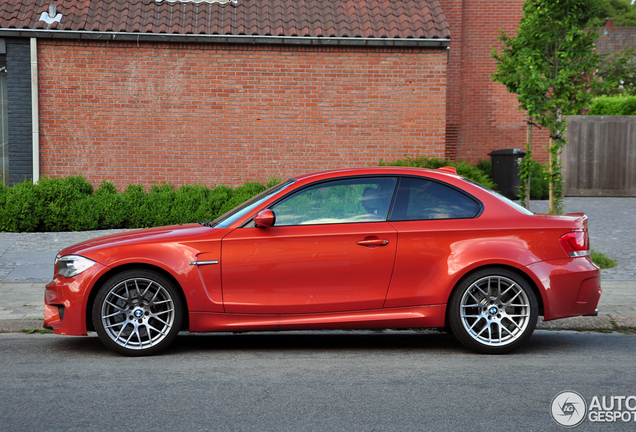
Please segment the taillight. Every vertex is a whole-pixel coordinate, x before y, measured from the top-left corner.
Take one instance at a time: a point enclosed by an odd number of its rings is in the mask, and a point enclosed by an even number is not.
[[[573,257],[589,256],[590,254],[589,242],[587,232],[581,231],[577,231],[575,232],[571,232],[564,235],[559,240],[562,246],[569,255]]]

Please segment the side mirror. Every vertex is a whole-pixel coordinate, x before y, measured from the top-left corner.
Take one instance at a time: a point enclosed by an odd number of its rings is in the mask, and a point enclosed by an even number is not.
[[[274,226],[276,217],[273,211],[269,209],[259,211],[254,218],[254,222],[256,227],[261,228],[265,228]]]

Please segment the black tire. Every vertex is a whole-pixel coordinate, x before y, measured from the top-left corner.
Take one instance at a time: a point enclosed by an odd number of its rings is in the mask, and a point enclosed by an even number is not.
[[[486,268],[477,271],[462,280],[455,288],[449,299],[447,320],[453,334],[465,347],[481,353],[490,354],[508,353],[518,348],[528,340],[535,329],[538,317],[538,305],[535,293],[526,280],[515,272],[504,268]]]
[[[139,356],[155,354],[169,346],[177,336],[182,324],[183,312],[181,297],[173,283],[159,273],[147,270],[127,270],[112,277],[99,290],[93,305],[92,316],[94,327],[100,339],[109,348],[127,356]]]

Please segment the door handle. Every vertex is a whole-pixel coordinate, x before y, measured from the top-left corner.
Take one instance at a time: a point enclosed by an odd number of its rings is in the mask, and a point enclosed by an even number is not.
[[[369,247],[385,246],[385,245],[389,244],[389,241],[385,239],[369,239],[367,240],[362,240],[357,242],[357,244],[362,246]]]

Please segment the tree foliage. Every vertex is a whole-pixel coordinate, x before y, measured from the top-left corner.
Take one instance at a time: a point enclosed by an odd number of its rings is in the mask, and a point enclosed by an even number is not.
[[[550,211],[558,213],[562,211],[562,180],[559,158],[564,143],[565,115],[579,114],[589,106],[591,99],[589,78],[596,70],[600,57],[593,48],[597,33],[585,29],[587,24],[597,11],[595,0],[527,0],[523,7],[523,15],[516,36],[509,36],[502,30],[499,40],[504,45],[500,53],[493,48],[493,56],[496,60],[497,70],[493,75],[493,79],[504,84],[509,92],[517,94],[520,108],[525,110],[531,120],[549,129],[551,139],[548,148],[550,155]]]
[[[631,47],[627,47],[621,52],[602,56],[597,69],[591,78],[591,93],[593,97],[604,96],[623,96],[636,95],[636,63],[635,55],[636,51]]]
[[[629,0],[597,0],[596,2],[598,7],[597,11],[588,24],[589,27],[594,28],[600,28],[605,26],[606,19],[614,19],[614,26],[619,27],[636,26],[636,6]]]

